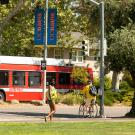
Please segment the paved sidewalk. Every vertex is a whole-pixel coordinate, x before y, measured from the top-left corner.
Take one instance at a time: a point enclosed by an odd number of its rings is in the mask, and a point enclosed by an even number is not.
[[[55,115],[54,116],[54,120],[52,121],[61,122],[71,122],[86,121],[84,122],[93,121],[135,121],[135,119],[133,118],[123,118],[123,117],[130,109],[130,107],[122,106],[105,107],[105,114],[106,118],[81,118],[78,114],[78,110],[79,106],[74,106],[60,105],[56,105],[57,111]],[[6,105],[0,105],[0,122],[44,122],[44,115],[47,115],[48,111],[49,113],[49,109],[48,105],[41,106],[37,106],[29,104],[22,104],[12,105],[8,104]]]

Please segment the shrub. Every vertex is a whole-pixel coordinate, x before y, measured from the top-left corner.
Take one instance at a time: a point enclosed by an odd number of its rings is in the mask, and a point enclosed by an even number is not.
[[[105,98],[104,103],[104,104],[108,106],[112,106],[113,104],[112,100],[108,99],[110,98]]]
[[[59,101],[64,104],[71,105],[80,104],[82,100],[82,98],[79,94],[70,93],[63,95],[62,99]]]
[[[131,87],[134,87],[134,82],[132,81],[132,77],[130,73],[131,72],[126,71],[124,72],[123,81],[128,83]]]
[[[61,99],[62,101],[63,94],[58,94],[57,99],[56,97],[55,102],[56,104],[61,103]]]
[[[110,89],[111,89],[112,84],[111,83],[111,79],[109,77],[105,77],[104,82],[105,80],[105,84],[104,88],[105,90]]]
[[[114,100],[113,93],[109,90],[105,92],[104,100],[104,104],[110,106],[112,106],[114,102],[115,98]]]
[[[106,88],[105,86],[104,97],[104,104],[110,106],[111,106],[115,103],[123,103],[127,105],[131,105],[132,100],[133,96],[134,89],[130,87],[128,83],[126,82],[125,81],[120,84],[120,88],[121,90],[116,92],[112,92],[112,90],[110,89],[105,89],[110,87],[110,81],[111,80],[107,79],[105,81]],[[56,103],[61,103],[65,104],[70,105],[80,104],[81,103],[83,99],[82,96],[80,96],[78,91],[74,90],[76,91],[69,92],[71,93],[63,94],[59,94],[58,98],[56,99]],[[98,88],[99,83],[99,79],[95,79],[94,81],[94,85]],[[97,102],[100,103],[100,101],[97,95]]]
[[[120,83],[120,89],[121,89],[124,90],[122,89],[126,90],[130,90],[131,87],[130,86],[128,82],[124,81]]]
[[[133,97],[134,93],[133,95],[134,92],[132,90],[131,92],[127,92],[123,97],[123,101],[122,102],[126,105],[131,105]]]
[[[97,88],[99,88],[100,84],[99,81],[100,83],[99,78],[95,78],[93,82],[93,85]]]
[[[82,84],[86,84],[88,80],[89,76],[90,77],[88,72],[87,69],[80,67],[73,67],[72,73],[71,74],[71,78],[77,83]]]

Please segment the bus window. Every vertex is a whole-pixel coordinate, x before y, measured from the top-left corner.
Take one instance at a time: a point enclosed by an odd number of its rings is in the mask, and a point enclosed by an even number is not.
[[[8,85],[9,83],[8,79],[9,77],[9,72],[7,71],[0,71],[0,85]]]
[[[18,86],[24,86],[25,84],[25,72],[23,71],[13,71],[13,85]]]
[[[70,84],[70,74],[68,73],[59,73],[59,84]]]
[[[83,85],[83,83],[82,82],[78,80],[79,81],[75,81],[73,78],[73,85]]]
[[[47,84],[50,84],[48,83],[52,81],[53,78],[55,81],[56,81],[56,73],[54,72],[47,72]],[[55,82],[55,83],[56,83],[56,82]]]
[[[30,71],[28,74],[28,83],[29,87],[37,86],[41,86],[41,73],[40,72],[36,72]]]

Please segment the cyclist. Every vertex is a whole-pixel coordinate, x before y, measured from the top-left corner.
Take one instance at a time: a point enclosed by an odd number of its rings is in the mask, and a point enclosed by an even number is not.
[[[85,102],[86,105],[90,107],[93,107],[94,103],[95,105],[96,99],[96,95],[93,95],[91,91],[91,89],[93,86],[92,81],[88,81],[88,84],[81,90],[81,94],[83,94]]]

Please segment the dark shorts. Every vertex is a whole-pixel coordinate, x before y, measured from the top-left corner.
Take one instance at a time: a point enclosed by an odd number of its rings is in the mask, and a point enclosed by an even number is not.
[[[55,102],[52,100],[48,100],[48,103],[50,107],[51,111],[55,111],[56,110],[55,106]]]
[[[47,100],[47,102],[49,105],[54,104],[56,103],[52,100]]]

